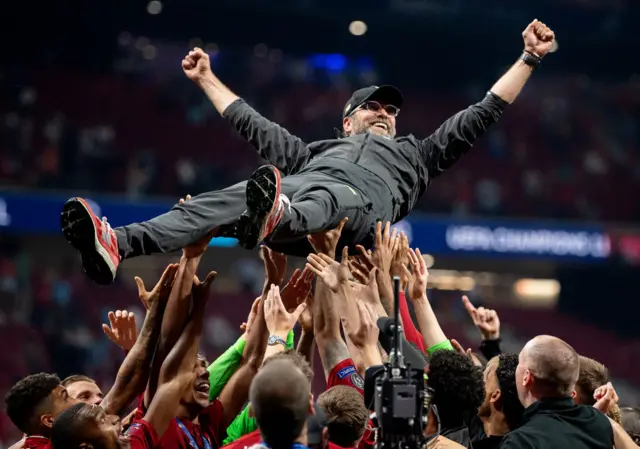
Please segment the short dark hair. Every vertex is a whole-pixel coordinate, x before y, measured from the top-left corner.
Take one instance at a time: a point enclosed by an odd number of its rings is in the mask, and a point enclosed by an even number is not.
[[[519,363],[519,355],[511,353],[503,353],[498,356],[498,362],[495,373],[499,387],[501,392],[502,410],[510,430],[514,430],[521,425],[524,408],[519,398],[516,383],[516,369]]]
[[[78,403],[73,405],[64,411],[55,419],[51,434],[51,442],[53,447],[57,449],[71,449],[80,447],[85,441],[82,436],[82,430],[84,423],[79,418],[81,411],[89,405],[84,403]]]
[[[262,365],[263,367],[275,361],[280,360],[288,360],[292,362],[307,378],[311,384],[315,375],[313,370],[307,361],[299,352],[294,349],[288,349],[286,350],[275,354],[271,356],[264,360]]]
[[[251,406],[263,439],[269,447],[288,447],[298,439],[304,428],[309,413],[311,386],[307,378],[296,368],[291,360],[286,358],[270,362],[261,368],[256,375],[251,384],[249,395]]]
[[[464,424],[465,417],[477,414],[477,410],[484,400],[485,392],[483,374],[481,368],[474,365],[470,357],[451,350],[438,350],[432,354],[428,368],[427,386],[433,390],[432,404],[437,407],[442,427],[456,427]]]
[[[30,434],[37,431],[40,422],[39,417],[35,416],[38,408],[50,395],[53,390],[60,385],[60,380],[58,376],[54,374],[44,373],[38,373],[26,377],[17,382],[10,390],[5,397],[6,410],[7,414],[16,427],[26,434]]]
[[[92,383],[97,384],[95,380],[87,376],[79,374],[74,374],[76,375],[71,375],[61,381],[61,385],[66,388],[67,386],[77,382],[88,382]]]
[[[327,390],[318,396],[317,402],[324,412],[328,429],[329,441],[337,446],[345,448],[355,447],[355,443],[363,436],[369,417],[369,411],[365,405],[362,394],[352,387],[342,385],[338,385]]]

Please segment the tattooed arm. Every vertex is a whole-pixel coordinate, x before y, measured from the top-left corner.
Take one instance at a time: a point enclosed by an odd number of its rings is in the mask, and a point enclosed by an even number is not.
[[[341,362],[351,357],[346,345],[340,334],[340,319],[338,309],[334,303],[342,299],[332,292],[322,281],[318,280],[316,283],[315,297],[313,303],[314,330],[317,347],[327,380],[333,368]]]

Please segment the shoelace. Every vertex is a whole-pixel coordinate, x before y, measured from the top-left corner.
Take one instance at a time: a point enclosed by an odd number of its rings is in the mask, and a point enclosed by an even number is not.
[[[102,221],[103,229],[102,227],[102,232],[101,236],[103,241],[110,243],[111,241],[112,229],[106,218],[103,218]]]
[[[279,208],[286,206],[288,211],[291,212],[291,204],[290,200],[285,194],[281,193],[279,198],[279,202],[280,202]]]

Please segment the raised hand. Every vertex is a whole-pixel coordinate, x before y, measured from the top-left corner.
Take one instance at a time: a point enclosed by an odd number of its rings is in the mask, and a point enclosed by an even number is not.
[[[305,267],[304,270],[296,269],[288,282],[281,291],[281,298],[286,309],[290,311],[293,310],[308,297],[312,287],[312,281],[314,277],[314,273],[310,269]]]
[[[314,334],[314,321],[312,311],[314,298],[313,295],[307,295],[306,301],[303,297],[298,305],[302,304],[303,302],[307,305],[299,317],[298,320],[303,331],[308,334]]]
[[[392,260],[391,269],[391,276],[399,276],[401,283],[401,290],[405,291],[410,279],[410,275],[408,276],[404,267],[410,265],[409,250],[410,248],[408,239],[405,233],[401,232],[397,237],[398,241],[395,253]]]
[[[344,285],[348,282],[350,274],[348,266],[348,247],[344,247],[342,254],[342,258],[340,263],[325,254],[309,254],[307,258],[308,263],[305,266],[319,277],[325,285],[335,293],[339,291],[340,287]]]
[[[379,292],[376,278],[377,268],[373,268],[368,274],[364,282],[354,282],[350,281],[349,284],[353,292],[356,299],[363,301],[374,306],[381,305]]]
[[[476,308],[470,301],[466,295],[462,297],[463,304],[474,324],[481,333],[484,340],[495,340],[499,338],[500,334],[500,322],[499,317],[496,311],[491,309],[486,309],[483,307]]]
[[[192,244],[184,248],[183,249],[183,256],[188,259],[196,258],[202,256],[208,247],[211,240],[215,235],[217,231],[213,230]]]
[[[326,231],[319,232],[314,234],[308,235],[307,238],[312,247],[316,252],[318,254],[323,253],[334,259],[335,259],[337,245],[341,236],[342,231],[348,219],[345,217],[336,228]]]
[[[102,328],[106,336],[115,344],[120,347],[125,351],[130,351],[133,347],[137,338],[137,327],[134,314],[125,310],[119,310],[115,312],[111,311],[108,314],[108,319],[111,325],[102,324]]]
[[[182,62],[182,69],[189,79],[198,84],[212,75],[209,55],[205,53],[202,49],[196,47],[186,55]]]
[[[455,351],[460,354],[468,356],[472,361],[475,366],[482,367],[483,365],[479,358],[474,354],[471,348],[469,348],[465,351],[461,344],[455,339],[451,339],[450,341]]]
[[[377,325],[377,315],[372,306],[361,301],[357,301],[357,305],[360,319],[358,323],[352,323],[345,317],[341,318],[345,333],[356,347],[360,349],[367,347],[375,347],[378,342],[379,329]]]
[[[294,327],[300,316],[307,306],[307,303],[301,303],[293,312],[289,313],[285,308],[280,295],[280,290],[278,286],[272,284],[264,302],[264,309],[265,321],[268,330],[271,335],[282,335],[286,336]]]
[[[524,41],[525,51],[532,53],[540,57],[543,57],[551,51],[555,37],[555,35],[553,31],[543,23],[536,19],[537,20],[532,21],[523,32],[522,35]]]
[[[391,222],[386,222],[383,231],[382,222],[378,222],[376,226],[376,231],[375,246],[371,256],[371,260],[378,269],[380,274],[384,276],[388,276],[390,272],[391,267],[398,243],[397,235],[397,231],[395,228],[391,233],[390,230]]]
[[[242,323],[240,327],[241,331],[248,333],[250,330],[254,322],[257,315],[258,309],[260,305],[261,297],[259,297],[254,300],[246,322]]]
[[[353,277],[359,282],[363,284],[367,283],[369,279],[369,275],[372,270],[372,264],[365,264],[360,261],[356,256],[350,256],[349,259],[348,266]],[[365,249],[360,246],[359,245],[358,250],[361,251],[360,248]],[[366,252],[364,253],[368,256]]]
[[[265,285],[263,293],[267,293],[271,285],[275,285],[280,286],[286,273],[287,259],[285,255],[278,253],[263,245],[261,248],[261,256],[263,260],[265,268]]]
[[[408,269],[404,266],[405,276],[409,276],[408,293],[409,299],[413,301],[420,299],[426,295],[427,284],[429,275],[424,258],[423,258],[419,249],[415,250],[415,252],[411,247],[408,254],[412,269],[412,273],[409,273]]]
[[[610,382],[598,388],[594,391],[594,395],[593,395],[595,402],[594,407],[599,410],[606,415],[610,411],[612,407],[618,403],[619,398],[614,388]]]
[[[209,298],[209,293],[211,285],[217,276],[217,272],[211,271],[202,283],[197,276],[198,275],[194,275],[193,282],[192,290],[192,294],[195,304],[202,301],[206,302]]]
[[[166,303],[170,294],[179,265],[177,264],[170,264],[164,271],[160,279],[154,287],[151,292],[147,292],[143,281],[140,277],[134,277],[138,290],[138,295],[140,300],[147,310],[148,310],[153,303],[159,300]]]

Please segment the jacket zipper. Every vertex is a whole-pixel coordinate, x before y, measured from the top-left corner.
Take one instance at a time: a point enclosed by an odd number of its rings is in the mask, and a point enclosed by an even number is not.
[[[368,140],[370,136],[367,133],[363,142],[360,147],[358,155],[354,162],[354,164],[358,164],[359,161],[361,157]]]

